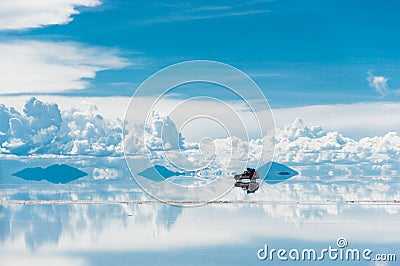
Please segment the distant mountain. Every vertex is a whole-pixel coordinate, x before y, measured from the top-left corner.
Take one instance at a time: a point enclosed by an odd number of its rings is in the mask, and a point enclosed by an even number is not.
[[[270,184],[274,184],[279,183],[291,178],[292,177],[298,175],[298,172],[282,164],[274,162],[270,162],[266,164],[257,169],[258,173],[262,181],[262,178],[266,183]]]
[[[87,175],[88,174],[78,169],[65,164],[55,164],[45,168],[38,167],[32,168],[26,168],[13,174],[15,176],[27,180],[38,181],[45,180],[52,183],[59,184],[65,184],[78,179]]]
[[[298,172],[282,164],[274,162],[270,162],[257,169],[260,177],[264,181],[269,184],[275,184],[289,179],[294,176],[298,175]],[[149,168],[139,173],[139,175],[156,182],[160,182],[165,180],[171,177],[178,176],[186,175],[188,173],[182,172],[176,172],[170,170],[164,166],[160,165],[156,165]]]
[[[175,176],[183,175],[183,173],[177,172],[172,171],[165,167],[166,166],[159,165],[155,165],[155,166],[148,168],[145,170],[137,174],[139,174],[139,175],[156,182],[160,182],[163,181],[168,178]]]

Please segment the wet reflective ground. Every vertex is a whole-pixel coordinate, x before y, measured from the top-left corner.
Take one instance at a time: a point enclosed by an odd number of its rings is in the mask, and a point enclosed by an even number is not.
[[[129,177],[120,158],[40,158],[12,159],[8,158],[0,161],[1,172],[0,239],[0,265],[230,265],[296,265],[300,262],[292,260],[282,261],[275,254],[272,260],[270,256],[263,260],[258,259],[257,253],[267,245],[268,249],[303,250],[315,249],[319,258],[321,250],[331,248],[340,250],[357,249],[361,251],[368,249],[372,250],[371,260],[333,260],[326,255],[324,260],[307,261],[299,264],[335,265],[398,265],[400,258],[400,206],[397,202],[400,198],[398,165],[327,165],[311,166],[291,165],[300,175],[276,185],[263,184],[255,194],[249,195],[239,189],[234,189],[217,202],[199,207],[183,208],[157,202],[143,192]],[[28,159],[30,165],[44,167],[62,161],[89,174],[67,184],[53,184],[46,181],[28,181],[11,175],[27,166]],[[372,261],[376,254],[397,255],[396,262]],[[347,241],[347,246],[340,248],[337,241],[340,237]]]

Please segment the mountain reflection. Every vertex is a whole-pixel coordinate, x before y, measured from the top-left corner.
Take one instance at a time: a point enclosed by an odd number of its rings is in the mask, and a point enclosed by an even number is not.
[[[52,183],[59,184],[57,183],[65,184],[78,179],[87,175],[86,173],[68,165],[64,164],[55,164],[44,168],[39,167],[31,168],[26,168],[19,171],[13,174],[13,175],[29,181],[38,181],[45,180]]]
[[[384,233],[392,232],[383,241],[398,241],[395,236],[400,233],[396,226],[400,218],[400,206],[392,203],[400,197],[400,181],[398,175],[394,170],[399,165],[389,165],[384,167],[351,165],[343,165],[310,167],[298,165],[292,167],[298,171],[299,175],[278,184],[262,184],[259,191],[253,195],[249,195],[238,189],[233,189],[221,199],[219,204],[212,204],[195,208],[183,208],[157,202],[144,193],[131,179],[124,168],[122,159],[108,160],[108,169],[98,170],[96,161],[83,160],[74,164],[89,175],[68,184],[56,184],[21,180],[11,175],[24,164],[20,162],[2,162],[0,181],[2,182],[1,197],[3,202],[15,200],[34,200],[38,201],[58,200],[61,204],[21,204],[9,203],[0,205],[0,243],[6,250],[18,244],[22,249],[37,250],[53,247],[69,250],[83,249],[148,250],[178,247],[197,246],[241,243],[258,236],[307,239],[313,237],[317,239],[335,238],[337,233],[349,234],[360,241],[366,238],[370,241],[375,241],[376,236],[365,234],[367,229],[376,226]],[[62,204],[63,201],[77,201],[86,200],[86,204]],[[45,161],[47,165],[61,162],[56,160]],[[321,227],[324,233],[316,235],[316,228]],[[90,204],[91,201],[106,202],[103,204]],[[126,201],[135,201],[135,204],[122,204]],[[335,231],[339,224],[340,232]]]

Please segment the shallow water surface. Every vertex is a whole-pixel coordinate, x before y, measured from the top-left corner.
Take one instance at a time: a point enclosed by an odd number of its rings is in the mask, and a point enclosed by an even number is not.
[[[299,175],[277,185],[263,184],[255,194],[249,195],[239,189],[234,189],[216,202],[197,207],[182,207],[169,205],[155,200],[141,190],[130,177],[121,158],[96,159],[88,158],[37,159],[29,158],[29,164],[43,167],[63,161],[89,174],[67,184],[55,184],[45,181],[27,181],[11,175],[27,166],[23,160],[7,159],[0,161],[1,176],[0,265],[230,265],[291,265],[300,263],[291,259],[284,261],[269,252],[273,249],[291,251],[315,250],[317,255],[316,261],[306,259],[300,264],[330,265],[397,265],[400,258],[400,230],[399,179],[395,165],[380,167],[353,165],[323,165],[315,167],[296,165],[290,167],[299,171]],[[328,248],[343,250],[345,256],[347,250],[371,250],[373,255],[396,255],[397,261],[350,260],[332,259],[327,256],[318,261],[321,251]],[[262,261],[258,255],[264,256],[266,246],[269,255]],[[346,241],[347,245],[340,248],[338,240]],[[108,165],[101,169],[98,165]]]

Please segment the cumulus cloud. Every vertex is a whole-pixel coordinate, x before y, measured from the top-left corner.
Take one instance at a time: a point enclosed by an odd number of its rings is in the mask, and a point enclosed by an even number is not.
[[[22,154],[39,150],[43,148],[42,145],[49,144],[56,135],[58,130],[61,126],[62,119],[57,104],[49,104],[38,101],[36,98],[32,98],[25,104],[24,111],[24,116],[12,108],[8,109],[3,105],[1,106],[0,111],[3,118],[2,133],[3,131],[2,137],[4,141],[2,147],[6,149],[11,153]]]
[[[291,124],[298,116],[304,120],[304,125],[308,126],[319,125],[327,131],[337,131],[346,136],[356,139],[369,136],[369,137],[385,135],[386,133],[399,130],[399,123],[400,103],[388,102],[370,102],[368,103],[340,104],[326,105],[318,105],[298,107],[272,109],[275,120],[275,124],[277,128],[282,128],[286,125]],[[123,120],[130,97],[75,97],[44,95],[39,99],[49,102],[55,102],[59,105],[60,109],[66,110],[75,107],[78,102],[89,101],[98,107],[98,112],[106,118],[113,119],[119,118]],[[220,134],[220,131],[210,132],[208,127],[209,123],[202,125],[200,120],[196,127],[190,127],[191,130],[183,129],[183,133],[186,140],[195,142],[201,139],[206,135],[216,138],[221,138],[226,136],[226,134]],[[246,112],[242,113],[241,107],[233,102],[229,102],[230,105],[234,105],[239,111],[239,115],[245,122],[251,138],[256,138],[257,135],[251,133],[257,131],[258,126],[251,123],[247,123],[250,118],[251,112]],[[21,111],[28,96],[22,96],[7,97],[7,104]],[[162,100],[157,108],[157,110],[163,113],[170,113],[172,107],[178,104],[179,100],[174,99]],[[183,123],[187,114],[175,114],[171,118],[178,125]],[[213,112],[218,113],[223,113],[225,109],[221,108],[217,105],[204,105],[208,108],[212,108]],[[148,97],[143,97],[140,102],[153,101],[155,99]]]
[[[3,152],[20,155],[35,154],[79,154],[108,155],[114,154],[121,151],[121,121],[111,121],[104,119],[101,115],[97,114],[95,107],[89,106],[86,111],[81,111],[76,109],[72,109],[62,112],[59,109],[57,104],[53,103],[44,103],[35,98],[31,98],[25,105],[22,114],[12,108],[8,109],[5,105],[0,105],[0,115],[3,119],[0,125],[2,133],[0,140]]]
[[[0,82],[0,94],[27,93],[33,93],[56,92],[67,90],[83,89],[88,86],[89,82],[84,79],[93,79],[98,71],[123,68],[128,65],[127,61],[118,55],[118,51],[99,47],[89,47],[78,43],[68,42],[26,41],[13,41],[0,44],[0,71],[2,75]]]
[[[329,163],[342,164],[349,164],[366,163],[377,164],[394,163],[400,161],[400,135],[396,132],[388,132],[383,136],[367,137],[356,140],[345,136],[336,131],[326,131],[319,126],[304,126],[302,119],[296,119],[293,123],[277,129],[274,137],[270,136],[266,136],[263,140],[252,140],[248,143],[244,140],[239,139],[233,149],[238,149],[247,155],[247,150],[242,147],[248,147],[250,163],[259,159],[263,159],[261,152],[261,146],[266,145],[271,142],[275,142],[275,151],[274,160],[282,163],[304,165],[321,165]],[[229,138],[227,139],[220,139],[216,141],[217,145],[222,145],[226,147],[232,142]]]
[[[30,154],[63,154],[70,155],[123,156],[122,141],[123,121],[119,119],[109,119],[102,117],[95,105],[88,105],[84,111],[74,108],[61,111],[56,103],[43,103],[34,97],[26,102],[21,114],[16,109],[0,105],[0,153],[23,155]],[[212,148],[219,161],[214,165],[219,166],[227,165],[230,158],[239,162],[248,159],[253,163],[263,158],[261,153],[263,146],[271,149],[275,146],[275,155],[274,160],[283,163],[306,165],[333,163],[343,164],[370,163],[378,165],[382,164],[400,162],[400,137],[398,132],[386,132],[383,136],[365,137],[358,140],[345,136],[337,131],[327,131],[319,126],[306,126],[301,119],[297,119],[292,123],[276,129],[275,136],[267,136],[262,139],[254,139],[249,142],[236,137],[221,138],[214,141]],[[183,147],[186,158],[192,161],[200,163],[199,157],[201,146],[195,143],[188,143],[177,130],[175,124],[170,118],[159,113],[153,113],[147,125],[129,125],[134,127],[125,134],[125,140],[130,142],[128,154],[142,154],[146,150],[152,152],[156,156],[161,151],[170,149],[173,156]]]
[[[155,112],[152,114],[151,125],[147,129],[147,137],[145,138],[145,142],[148,147],[153,150],[176,149],[183,146],[183,139],[182,135],[178,131],[175,124],[173,122],[169,117],[160,113]]]
[[[399,130],[399,124],[400,120],[398,115],[400,111],[400,104],[388,102],[373,102],[369,103],[344,104],[326,105],[318,105],[290,108],[273,109],[273,112],[277,128],[281,128],[291,123],[298,117],[304,119],[304,125],[310,126],[317,125],[322,127],[327,131],[338,131],[343,134],[352,138],[357,139],[369,136],[369,137],[385,135],[386,133]]]
[[[326,132],[320,127],[310,127],[304,126],[301,119],[297,119],[294,123],[277,130],[276,135],[276,150],[275,152],[277,161],[288,162],[303,164],[343,163],[353,163],[368,162],[373,163],[398,162],[400,157],[400,135],[396,132],[390,132],[383,136],[369,137],[362,138],[358,141],[344,136],[336,131]]]
[[[92,155],[99,156],[115,155],[121,156],[123,152],[122,147],[123,120],[119,119],[107,119],[100,115],[96,106],[88,103],[85,111],[75,108],[61,111],[56,103],[45,103],[32,96],[25,104],[21,113],[13,108],[8,108],[0,103],[0,141],[2,153],[7,153],[19,155],[36,154]],[[165,149],[179,149],[183,142],[183,138],[170,118],[155,112],[150,119],[150,123],[144,127],[139,125],[135,125],[135,130],[130,131],[130,137],[134,144],[128,153],[135,154],[144,152],[145,147],[152,151],[157,151]]]
[[[0,0],[0,30],[18,30],[30,28],[37,28],[49,25],[66,24],[73,20],[72,15],[79,14],[78,7],[82,6],[85,7],[95,7],[102,3],[98,0],[44,0],[36,1],[16,0],[10,1],[4,0]]]

